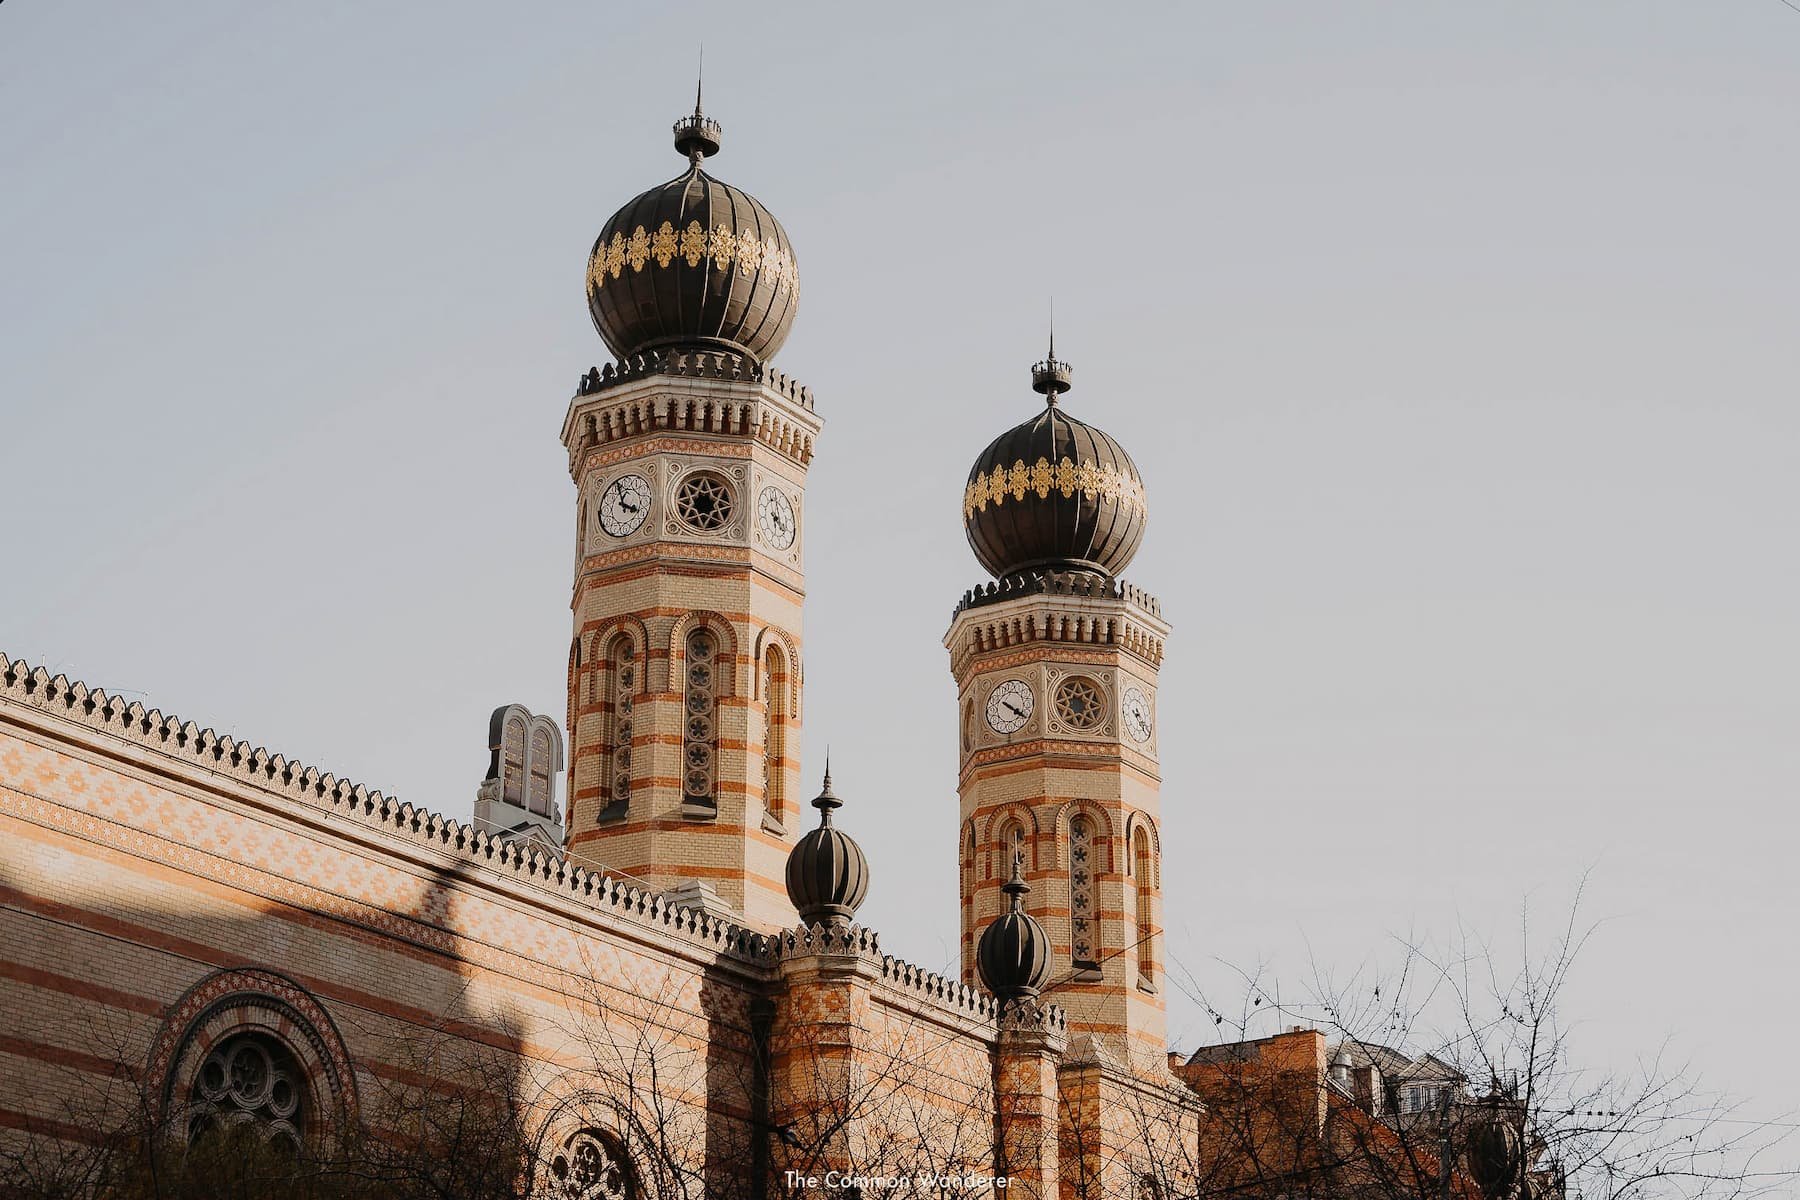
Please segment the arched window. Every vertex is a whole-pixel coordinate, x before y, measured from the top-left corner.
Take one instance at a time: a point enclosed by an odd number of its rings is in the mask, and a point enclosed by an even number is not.
[[[962,749],[965,754],[973,749],[976,719],[974,702],[970,701],[965,706],[963,714],[961,731]]]
[[[507,803],[523,807],[524,799],[524,765],[526,741],[526,723],[523,715],[514,715],[506,720],[503,732],[502,749],[502,799]]]
[[[961,895],[960,899],[963,973],[963,982],[972,983],[974,978],[973,966],[974,956],[975,920],[974,897],[975,890],[977,845],[974,827],[972,822],[966,827],[961,856]]]
[[[1156,883],[1154,859],[1149,833],[1143,824],[1139,824],[1133,834],[1134,878],[1136,902],[1136,943],[1140,982],[1153,985],[1155,976],[1154,903]]]
[[[225,1038],[204,1057],[190,1090],[186,1134],[189,1146],[218,1134],[249,1130],[269,1146],[298,1156],[306,1140],[308,1086],[294,1055],[281,1041],[261,1032],[245,1032]]]
[[[763,788],[765,811],[779,823],[787,818],[785,788],[785,761],[787,749],[787,728],[789,721],[787,672],[781,651],[776,645],[770,645],[765,652],[763,668],[763,691],[765,702],[765,728],[763,766]]]
[[[1071,818],[1069,846],[1071,942],[1071,957],[1075,965],[1092,967],[1098,964],[1100,941],[1095,899],[1097,890],[1095,832],[1094,822],[1089,816],[1078,813]]]
[[[555,760],[550,732],[540,723],[534,723],[530,741],[529,767],[527,777],[526,806],[530,812],[546,816],[551,815],[552,772]]]
[[[606,757],[601,784],[610,802],[607,807],[610,815],[623,816],[629,804],[632,778],[632,751],[634,699],[637,691],[638,673],[632,641],[622,634],[612,639],[606,657],[611,673],[609,702],[604,716]]]
[[[549,1168],[552,1179],[552,1193],[559,1200],[633,1200],[638,1194],[636,1176],[623,1149],[613,1137],[599,1131],[584,1129],[571,1136],[551,1158]]]
[[[684,801],[688,805],[716,809],[717,697],[720,673],[724,667],[719,661],[720,641],[712,630],[700,626],[689,633],[685,645]]]
[[[1008,820],[1002,825],[1000,835],[996,841],[995,852],[991,875],[1004,881],[1010,878],[1015,856],[1022,855],[1027,869],[1032,866],[1028,837],[1023,823],[1015,818]]]

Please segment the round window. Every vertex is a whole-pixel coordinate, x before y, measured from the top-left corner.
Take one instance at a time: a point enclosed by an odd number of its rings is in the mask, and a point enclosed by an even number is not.
[[[680,482],[675,499],[675,510],[681,521],[692,529],[703,532],[713,532],[724,528],[731,520],[734,510],[733,496],[730,486],[722,476],[708,471],[700,471],[689,475]]]
[[[1086,678],[1075,677],[1063,681],[1057,692],[1055,702],[1057,715],[1060,721],[1069,728],[1080,730],[1091,730],[1098,727],[1104,719],[1103,695],[1099,685]]]

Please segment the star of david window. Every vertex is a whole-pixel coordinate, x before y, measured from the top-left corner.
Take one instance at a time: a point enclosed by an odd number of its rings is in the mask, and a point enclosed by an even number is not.
[[[1058,719],[1067,727],[1079,730],[1091,730],[1098,727],[1104,719],[1103,696],[1099,685],[1086,678],[1076,677],[1065,680],[1059,687],[1055,699],[1055,709]]]
[[[610,1137],[584,1130],[574,1135],[551,1160],[550,1171],[554,1181],[553,1193],[557,1200],[632,1200],[639,1194],[635,1178],[628,1161]]]
[[[189,1146],[221,1133],[247,1129],[275,1149],[296,1155],[302,1150],[306,1115],[303,1102],[307,1091],[303,1074],[291,1053],[277,1040],[262,1034],[245,1033],[226,1038],[204,1058],[191,1089],[187,1136]]]
[[[683,523],[696,531],[713,532],[724,528],[732,518],[734,505],[730,486],[722,476],[709,472],[695,472],[684,479],[679,486],[675,501],[676,514]]]

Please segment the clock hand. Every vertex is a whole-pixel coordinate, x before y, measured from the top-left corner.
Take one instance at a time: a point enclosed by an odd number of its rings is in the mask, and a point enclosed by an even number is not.
[[[1002,701],[1003,706],[1015,715],[1023,719],[1026,714],[1021,710],[1009,703]]]

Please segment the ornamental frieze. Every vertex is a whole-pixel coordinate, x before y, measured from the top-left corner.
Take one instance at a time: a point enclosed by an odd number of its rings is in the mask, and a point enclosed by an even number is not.
[[[704,261],[719,271],[727,271],[735,264],[739,275],[748,279],[760,273],[778,288],[799,292],[797,268],[790,254],[774,236],[760,238],[749,228],[735,234],[724,222],[708,229],[695,219],[679,232],[666,219],[652,232],[640,224],[628,235],[616,230],[609,242],[596,247],[590,259],[587,284],[591,290],[602,290],[608,279],[618,280],[627,269],[637,274],[653,265],[660,270],[675,264],[697,269]]]
[[[635,443],[626,448],[590,453],[584,461],[583,470],[589,470],[660,452],[699,454],[728,458],[751,458],[753,450],[749,445],[724,440],[672,438],[662,438]]]
[[[964,513],[965,519],[993,504],[997,506],[1009,501],[1022,502],[1029,492],[1044,500],[1054,490],[1067,499],[1079,491],[1088,499],[1110,500],[1141,512],[1145,509],[1145,492],[1141,481],[1110,463],[1075,463],[1065,456],[1053,465],[1041,455],[1030,467],[1020,458],[1011,467],[999,466],[977,475],[965,488]]]

